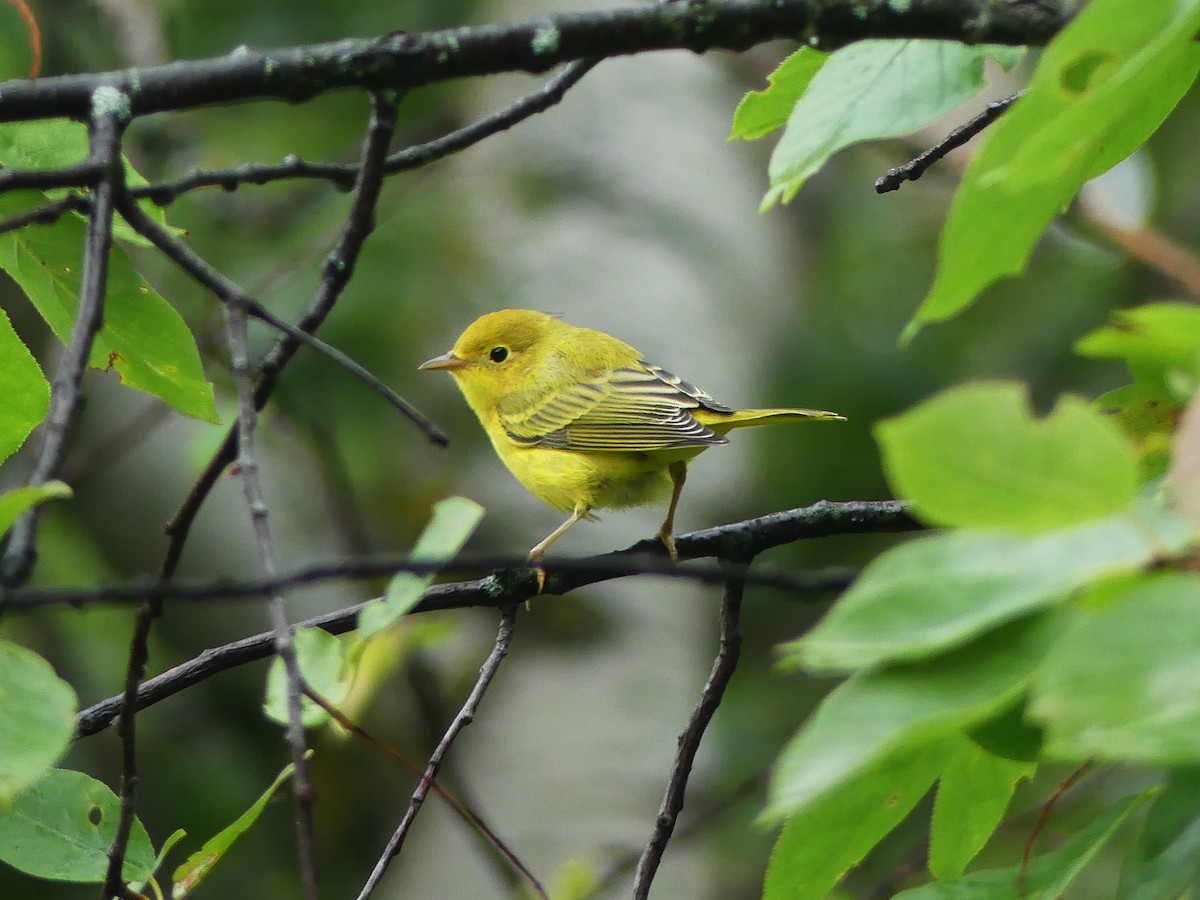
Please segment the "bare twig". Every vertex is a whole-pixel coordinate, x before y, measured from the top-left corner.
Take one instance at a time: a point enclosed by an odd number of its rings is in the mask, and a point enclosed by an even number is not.
[[[837,45],[864,38],[928,38],[1022,45],[1044,45],[1069,18],[1066,3],[997,3],[986,0],[910,0],[904,4],[850,0],[705,0],[704,4],[675,0],[666,3],[540,16],[522,21],[415,33],[398,32],[377,38],[351,39],[271,51],[241,47],[226,56],[120,71],[0,83],[0,121],[86,115],[91,92],[100,86],[118,85],[130,92],[133,116],[188,109],[203,105],[260,99],[303,101],[333,90],[355,87],[371,90],[405,89],[453,79],[515,71],[542,72],[572,60],[616,56],[671,49],[742,51],[774,39],[807,37]]]
[[[880,194],[898,190],[904,182],[918,180],[929,167],[944,157],[952,150],[963,145],[985,129],[998,118],[1022,96],[1022,91],[1005,98],[989,102],[983,111],[967,122],[949,132],[944,139],[903,165],[891,169],[874,183],[876,192]]]
[[[714,798],[701,809],[684,825],[676,829],[673,837],[676,847],[682,841],[697,835],[706,827],[721,817],[740,801],[762,790],[765,782],[766,769],[762,769],[745,778],[731,789]],[[613,889],[626,877],[634,871],[643,852],[642,848],[630,848],[611,863],[595,883],[579,900],[593,900]]]
[[[85,244],[79,303],[71,338],[61,359],[52,384],[50,407],[43,429],[43,444],[27,483],[31,486],[42,486],[56,475],[65,457],[71,429],[81,402],[82,381],[95,338],[102,326],[115,198],[123,189],[124,171],[121,161],[121,136],[126,123],[123,106],[126,98],[111,89],[96,90],[89,127],[91,145],[89,162],[103,172],[96,186]],[[32,570],[36,554],[34,545],[39,513],[35,505],[19,519],[12,529],[8,545],[0,562],[0,582],[10,586],[24,582]]]
[[[429,790],[435,780],[445,755],[461,730],[473,720],[483,695],[507,653],[512,640],[517,607],[513,606],[503,610],[494,646],[482,666],[475,685],[430,757],[421,779],[413,793],[401,822],[389,841],[358,896],[358,900],[367,900],[381,879],[392,859],[398,855]],[[547,896],[539,881],[509,852],[505,856],[518,867],[538,896],[547,900]],[[503,852],[508,848],[500,847]]]
[[[317,884],[312,807],[315,797],[308,773],[306,737],[301,719],[302,712],[301,699],[303,682],[282,595],[276,594],[270,602],[270,616],[276,653],[282,659],[286,675],[288,720],[286,736],[295,769],[293,794],[296,802],[298,851],[303,889],[306,900],[317,900]],[[254,437],[257,414],[254,401],[245,312],[237,304],[225,307],[228,346],[239,400],[238,423],[238,459],[240,475],[249,509],[260,563],[267,577],[275,577],[277,570],[274,548],[269,526],[269,513],[259,474]]]
[[[741,644],[740,614],[744,590],[743,581],[731,579],[726,585],[722,602],[719,650],[699,702],[679,740],[676,757],[654,828],[636,868],[633,890],[634,900],[647,900],[654,877],[683,807],[686,787],[702,737],[718,706],[737,665]]]
[[[1057,786],[1040,810],[1033,828],[1023,848],[1021,864],[1018,870],[1016,884],[1017,896],[1023,898],[1027,895],[1027,884],[1028,872],[1037,840],[1048,822],[1053,811],[1061,799],[1094,765],[1089,760],[1076,768]]]

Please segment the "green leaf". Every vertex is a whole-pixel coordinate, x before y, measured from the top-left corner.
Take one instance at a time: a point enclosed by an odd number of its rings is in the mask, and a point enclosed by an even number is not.
[[[339,638],[318,628],[298,628],[294,634],[294,647],[300,672],[306,684],[320,696],[335,705],[341,702],[351,687],[353,672],[347,664],[344,646]],[[289,723],[286,670],[282,658],[275,656],[268,673],[264,712],[271,719],[282,725]],[[313,701],[301,696],[301,724],[306,727],[313,727],[326,723],[329,714]]]
[[[1062,634],[1033,687],[1030,714],[1046,726],[1045,755],[1070,760],[1091,758],[1137,762],[1193,764],[1200,761],[1200,693],[1196,689],[1196,677],[1200,670],[1200,575],[1166,573],[1097,588],[1080,599],[1064,618]]]
[[[119,812],[119,799],[107,786],[81,772],[55,768],[30,789],[19,795],[8,804],[0,804],[0,860],[27,874],[40,878],[65,882],[99,883],[105,879],[108,863],[107,852],[116,834]],[[152,877],[155,855],[150,839],[143,824],[135,817],[121,875],[128,881],[146,882]]]
[[[279,774],[274,781],[252,805],[233,822],[204,843],[200,849],[188,857],[172,874],[172,900],[180,900],[197,887],[238,838],[254,825],[273,796],[294,772],[294,764],[289,764]]]
[[[1135,571],[1166,550],[1182,548],[1188,540],[1186,530],[1126,514],[1065,530],[1026,537],[1006,533],[966,530],[917,538],[895,547],[875,559],[821,621],[803,637],[782,647],[784,661],[813,671],[844,672],[891,662],[921,659],[959,645],[996,626],[1055,604],[1077,588],[1106,577]]]
[[[58,677],[48,662],[32,651],[7,641],[0,641],[0,809],[7,800],[41,779],[67,750],[75,728],[76,696],[71,686]]]
[[[1200,307],[1178,303],[1157,303],[1132,309],[1115,311],[1112,316],[1112,323],[1081,338],[1075,345],[1076,352],[1089,357],[1122,359],[1126,361],[1137,382],[1155,395],[1166,397],[1184,404],[1200,383]]]
[[[843,876],[900,823],[928,791],[947,760],[949,748],[941,743],[883,759],[788,820],[772,850],[764,882],[762,900],[823,900]]]
[[[0,407],[0,462],[6,459],[21,446],[29,435],[45,416],[49,407],[50,389],[38,364],[14,330],[6,312],[0,308],[0,395],[5,398]]]
[[[180,315],[138,275],[124,252],[115,246],[110,254],[103,327],[96,338],[88,365],[101,369],[113,369],[125,384],[159,397],[180,412],[211,422],[218,421],[211,386],[205,379],[196,344]],[[0,266],[15,280],[61,341],[69,340],[78,304],[81,262],[86,230],[82,222],[66,217],[53,224],[0,235]],[[19,209],[12,195],[0,195],[0,217]]]
[[[923,324],[951,318],[971,303],[987,285],[1023,270],[1041,233],[1086,181],[1106,171],[1141,145],[1157,128],[1184,95],[1200,70],[1200,45],[1192,39],[1200,26],[1200,4],[1170,0],[1140,0],[1133,16],[1127,0],[1091,0],[1052,41],[1043,54],[1023,98],[990,129],[980,150],[972,159],[955,196],[940,242],[937,272],[933,286],[901,338],[909,341]]]
[[[51,481],[36,487],[28,486],[14,489],[0,494],[0,536],[6,534],[20,515],[30,507],[55,499],[70,499],[73,495],[71,488],[61,481]]]
[[[813,78],[828,58],[830,54],[804,46],[787,57],[768,77],[768,88],[747,93],[739,103],[734,114],[729,139],[741,138],[747,140],[758,139],[784,126],[797,102],[807,89]]]
[[[1018,782],[1032,777],[1037,768],[1035,763],[1019,762],[992,755],[970,740],[959,740],[941,775],[935,799],[930,835],[929,870],[939,881],[961,876],[968,865],[985,845],[1000,824]]]
[[[954,880],[935,883],[897,893],[892,900],[1049,900],[1061,897],[1120,827],[1155,793],[1153,789],[1122,801],[1100,815],[1052,852],[1041,855],[1031,861],[1022,880],[1018,867],[978,871]]]
[[[759,208],[764,210],[779,202],[790,202],[808,177],[817,171],[833,153],[857,142],[911,133],[972,98],[983,86],[984,61],[990,48],[947,41],[905,40],[862,40],[835,51],[814,75],[792,110],[784,132],[770,159],[769,171],[771,187]]]
[[[921,664],[901,665],[854,675],[829,694],[812,717],[789,742],[779,757],[769,791],[768,818],[788,818],[806,809],[854,779],[878,761],[940,741],[1004,711],[1022,695],[1044,653],[1047,637],[1040,618],[1007,625],[956,651]]]
[[[1133,501],[1138,485],[1137,461],[1133,451],[1117,426],[1081,399],[1064,395],[1046,418],[1034,420],[1022,385],[1011,382],[976,382],[945,391],[901,415],[877,424],[874,433],[883,453],[886,474],[896,496],[912,500],[919,516],[932,524],[959,527],[1011,528],[1029,532],[1067,526],[1119,512]]]
[[[460,497],[452,497],[435,504],[431,518],[416,542],[411,555],[411,561],[437,563],[451,560],[471,536],[484,514],[484,509],[473,501]],[[359,614],[358,627],[361,638],[365,640],[397,621],[417,604],[435,576],[433,572],[423,575],[401,572],[393,578],[384,597],[367,604]]]
[[[1171,771],[1162,791],[1147,812],[1141,833],[1130,849],[1117,895],[1125,900],[1176,900],[1187,895],[1188,889],[1200,880],[1200,771],[1193,768]]]

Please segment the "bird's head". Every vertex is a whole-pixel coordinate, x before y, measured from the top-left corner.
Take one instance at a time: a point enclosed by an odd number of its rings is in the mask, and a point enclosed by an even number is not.
[[[522,388],[553,351],[559,337],[571,330],[570,326],[553,316],[539,311],[519,309],[506,309],[485,314],[473,322],[459,337],[450,351],[420,364],[420,370],[446,370],[454,376],[472,406],[493,404],[502,397]]]

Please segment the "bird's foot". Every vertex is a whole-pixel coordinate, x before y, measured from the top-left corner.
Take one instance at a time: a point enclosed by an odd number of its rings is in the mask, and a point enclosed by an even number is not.
[[[537,583],[537,590],[535,596],[543,594],[545,590],[547,574],[540,555],[537,557],[530,556],[530,564],[535,574]],[[528,598],[525,602],[527,610],[530,610],[532,605],[532,598]]]
[[[659,531],[656,536],[658,540],[662,542],[672,562],[678,563],[679,557],[674,537],[672,532],[665,529]]]

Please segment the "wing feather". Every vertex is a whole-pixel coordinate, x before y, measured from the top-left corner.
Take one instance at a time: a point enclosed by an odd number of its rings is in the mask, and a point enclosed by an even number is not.
[[[728,442],[692,416],[691,411],[701,407],[716,412],[733,412],[730,408],[716,402],[710,395],[665,370],[643,361],[636,365],[614,369],[591,380],[562,388],[538,403],[527,405],[518,413],[501,413],[501,421],[510,438],[519,445],[576,450],[624,451],[629,452],[706,446]]]

